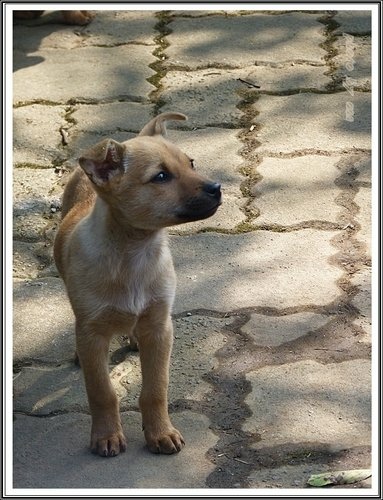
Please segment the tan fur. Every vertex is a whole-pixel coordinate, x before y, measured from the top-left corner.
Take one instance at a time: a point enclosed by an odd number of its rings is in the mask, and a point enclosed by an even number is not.
[[[72,10],[64,10],[61,11],[63,18],[64,23],[74,25],[87,25],[93,20],[94,14],[88,11]],[[44,11],[33,10],[35,11],[14,11],[13,14],[15,19],[21,19],[25,20],[34,19],[41,16]]]
[[[80,158],[80,166],[74,172],[65,189],[63,200],[63,220],[56,238],[54,252],[56,264],[64,280],[76,320],[76,350],[83,371],[92,418],[91,450],[103,456],[113,456],[126,449],[126,443],[120,421],[117,397],[111,384],[108,369],[108,350],[111,337],[116,334],[127,334],[138,341],[141,363],[143,384],[139,402],[147,445],[152,452],[171,453],[180,451],[184,444],[183,436],[170,423],[167,407],[168,371],[173,335],[170,315],[175,293],[176,278],[165,231],[165,227],[211,216],[221,203],[220,187],[201,176],[193,169],[190,158],[165,139],[165,120],[187,118],[179,113],[163,113],[147,124],[137,138],[121,143],[108,139],[94,146]]]

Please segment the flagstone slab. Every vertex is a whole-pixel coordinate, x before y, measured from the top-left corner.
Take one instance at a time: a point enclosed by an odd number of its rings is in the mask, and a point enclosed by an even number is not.
[[[317,21],[317,15],[300,12],[293,12],[285,14],[271,16],[267,14],[257,13],[250,15],[234,17],[230,16],[213,16],[197,18],[173,18],[171,25],[172,32],[167,38],[171,45],[165,50],[169,59],[165,62],[168,67],[180,65],[193,69],[200,67],[225,66],[234,68],[248,66],[257,62],[277,63],[283,61],[289,61],[304,60],[323,65],[325,52],[320,46],[325,40],[322,24]]]
[[[342,275],[342,270],[330,262],[331,257],[338,252],[331,242],[337,232],[331,231],[319,231],[308,229],[299,231],[283,233],[262,230],[246,234],[230,235],[211,233],[172,237],[171,243],[178,279],[178,285],[174,309],[176,313],[198,309],[207,309],[227,311],[251,307],[269,307],[284,308],[311,304],[324,305],[338,299],[340,292],[336,282]]]
[[[291,158],[264,158],[257,168],[257,172],[262,179],[253,186],[252,193],[255,197],[251,205],[260,214],[254,221],[258,224],[274,224],[284,226],[295,225],[305,221],[330,221],[334,223],[339,222],[339,217],[343,209],[335,202],[342,189],[335,184],[336,179],[341,175],[337,165],[341,157],[337,156],[328,157],[316,155],[306,155],[301,157]]]
[[[263,155],[271,154],[275,155],[296,153],[302,151],[314,154],[319,151],[325,151],[336,153],[357,148],[364,149],[371,149],[371,97],[369,93],[355,92],[352,97],[346,91],[333,94],[320,94],[304,93],[285,96],[270,96],[262,95],[253,106],[254,111],[259,113],[253,121],[259,128],[259,132],[254,135],[261,144],[257,149],[257,153]]]
[[[137,412],[122,413],[122,424],[127,436],[128,446],[126,452],[114,458],[106,459],[93,455],[88,448],[90,439],[90,416],[71,413],[43,419],[21,415],[17,415],[14,424],[14,488],[60,488],[61,491],[77,489],[112,488],[126,489],[143,488],[147,489],[174,488],[204,488],[206,479],[215,466],[206,457],[207,452],[217,441],[217,437],[209,428],[210,421],[206,416],[188,411],[171,415],[174,423],[182,432],[187,444],[179,454],[171,455],[160,455],[152,454],[145,448],[144,437],[141,428],[141,415]]]
[[[29,55],[42,58],[38,73],[33,66],[26,66],[19,69],[14,75],[14,103],[33,101],[48,101],[58,104],[73,102],[98,102],[122,99],[126,99],[143,102],[148,100],[150,92],[155,89],[146,79],[156,73],[148,66],[157,59],[152,55],[153,47],[141,45],[119,45],[114,47],[82,47],[70,50],[62,49],[55,49],[53,58],[51,49],[39,49]],[[20,54],[15,52],[15,64],[19,63]]]
[[[314,442],[325,443],[346,448],[371,444],[371,369],[369,360],[356,359],[339,363],[323,365],[314,361],[303,361],[276,366],[270,366],[249,372],[246,377],[252,383],[252,391],[245,400],[252,412],[252,417],[243,426],[245,431],[258,433],[262,439],[252,446],[258,449],[289,443],[305,443]]]

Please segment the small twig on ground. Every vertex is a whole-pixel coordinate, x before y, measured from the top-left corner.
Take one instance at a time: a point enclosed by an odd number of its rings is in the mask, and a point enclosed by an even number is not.
[[[254,465],[253,463],[247,462],[236,457],[232,457],[227,454],[227,453],[224,452],[219,454],[218,453],[217,457],[221,457],[224,456],[229,459],[242,463],[246,465]]]
[[[240,78],[238,78],[238,82],[239,81],[249,86],[249,87],[260,88],[261,88],[261,87],[257,85]]]
[[[341,352],[345,351],[343,350],[345,349],[336,349],[320,348],[314,348],[314,350],[330,351]]]
[[[254,465],[254,464],[247,462],[243,460],[239,459],[235,457],[232,459],[234,460],[241,463],[248,465]]]

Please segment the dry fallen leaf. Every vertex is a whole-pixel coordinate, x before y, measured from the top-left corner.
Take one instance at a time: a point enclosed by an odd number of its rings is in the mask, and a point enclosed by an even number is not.
[[[350,484],[361,481],[368,478],[372,475],[371,469],[355,469],[357,470],[339,471],[334,471],[318,474],[311,475],[307,482],[311,486],[317,487],[321,487],[329,485],[335,485]]]

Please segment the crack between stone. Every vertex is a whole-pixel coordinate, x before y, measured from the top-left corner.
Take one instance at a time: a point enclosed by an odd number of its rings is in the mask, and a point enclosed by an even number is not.
[[[352,148],[337,150],[319,150],[314,148],[310,148],[288,152],[281,152],[277,153],[271,152],[263,152],[263,157],[286,158],[292,158],[310,155],[326,156],[327,157],[343,155],[365,153],[370,154],[372,150],[363,148]]]
[[[19,410],[16,410],[13,412],[15,416],[19,415],[43,419],[48,418],[53,418],[59,416],[71,414],[81,414],[90,416],[90,413],[86,411],[82,410],[77,410],[71,409],[73,410],[56,410],[52,412],[50,412],[46,414],[38,414],[31,412]]]
[[[13,364],[14,376],[21,372],[23,368],[38,368],[45,369],[48,371],[61,370],[59,369],[65,368],[76,367],[74,360],[70,362],[70,360],[58,363],[59,362],[49,361],[48,360],[42,361],[37,359],[31,358],[24,358],[20,360],[15,359]]]
[[[124,46],[140,46],[153,47],[153,43],[140,42],[136,41],[129,41],[127,42],[119,42],[108,44],[93,44],[86,47],[109,48]],[[70,50],[74,50],[77,48],[74,48]]]
[[[203,228],[202,229],[178,232],[175,230],[169,232],[170,236],[184,237],[199,234],[213,233],[232,236],[259,231],[267,231],[277,233],[286,233],[295,232],[307,229],[313,229],[323,231],[332,231],[350,229],[354,230],[356,228],[347,228],[344,224],[322,220],[311,220],[304,221],[291,225],[280,225],[272,223],[256,224],[256,217],[259,215],[255,215],[256,209],[252,208],[253,215],[248,215],[248,218],[252,216],[252,221],[247,220],[238,224],[233,228],[220,228],[212,226]]]
[[[155,62],[148,65],[156,73],[146,80],[156,88],[150,93],[150,101],[155,105],[154,114],[155,117],[160,112],[160,108],[165,104],[161,96],[163,88],[161,81],[166,75],[166,70],[164,64],[164,62],[167,58],[165,51],[168,46],[170,45],[166,38],[172,31],[169,26],[173,19],[169,16],[169,11],[160,11],[155,14],[158,20],[158,21],[154,28],[158,33],[154,40],[157,46],[151,55],[155,56],[158,60]]]
[[[330,95],[344,93],[349,92],[343,86],[339,87],[328,89],[323,90],[315,88],[301,88],[291,89],[280,91],[253,90],[249,91],[255,94],[261,95],[280,96],[287,96],[299,94],[308,94],[306,93],[325,95]],[[371,91],[363,86],[358,87],[357,85],[354,85],[353,89],[355,92],[366,93],[371,93]]]
[[[39,99],[27,101],[22,101],[16,102],[13,106],[14,110],[23,107],[35,105],[50,106],[59,106],[88,105],[95,105],[112,103],[119,102],[131,102],[143,104],[149,104],[152,102],[145,98],[128,94],[122,94],[102,99],[84,98],[73,98],[66,101],[61,102],[57,102]]]

